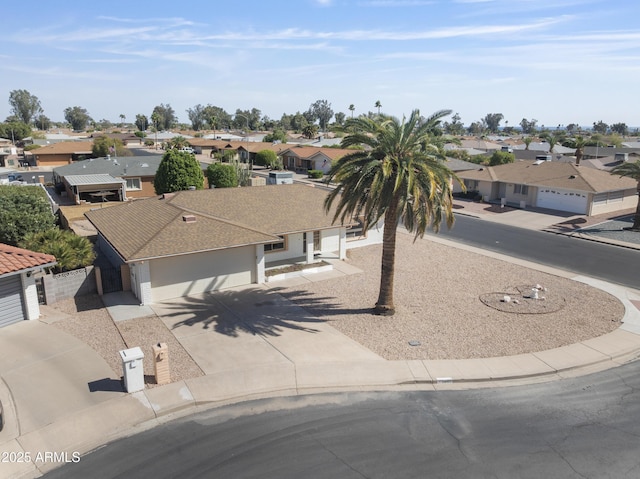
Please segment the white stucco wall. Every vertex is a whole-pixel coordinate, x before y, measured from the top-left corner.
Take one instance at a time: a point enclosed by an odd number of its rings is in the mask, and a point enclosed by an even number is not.
[[[28,275],[24,273],[20,275],[21,277],[22,286],[24,293],[24,306],[25,316],[27,320],[34,320],[40,318],[40,313],[37,290],[33,274]]]

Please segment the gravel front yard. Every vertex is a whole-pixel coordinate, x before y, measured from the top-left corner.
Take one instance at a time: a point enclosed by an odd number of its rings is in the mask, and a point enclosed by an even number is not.
[[[413,241],[413,236],[398,234],[394,296],[397,313],[392,317],[380,317],[369,313],[377,298],[380,275],[381,246],[365,247],[349,251],[349,263],[363,270],[361,274],[284,289],[281,294],[329,322],[335,328],[388,360],[433,359],[462,359],[513,355],[555,348],[605,334],[619,327],[625,309],[617,299],[607,293],[584,284],[427,240]],[[544,300],[525,299],[534,285],[542,285],[546,290],[539,293]],[[506,293],[520,304],[505,304],[495,299],[491,308],[492,298],[503,298]],[[542,312],[547,304],[554,312]],[[420,342],[419,346],[410,346],[410,342]],[[525,306],[535,300],[536,305]]]

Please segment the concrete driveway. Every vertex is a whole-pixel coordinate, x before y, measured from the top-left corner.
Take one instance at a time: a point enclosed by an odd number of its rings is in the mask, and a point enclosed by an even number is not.
[[[353,340],[340,333],[325,322],[311,315],[302,308],[290,302],[272,289],[255,286],[253,287],[232,289],[173,300],[153,305],[153,309],[207,375],[234,370],[270,366],[288,369],[305,362],[384,361],[383,359]]]
[[[5,427],[0,433],[0,443],[39,429],[61,418],[124,394],[121,387],[119,377],[115,377],[111,368],[96,351],[76,338],[40,321],[23,321],[0,330],[0,396],[4,410]]]

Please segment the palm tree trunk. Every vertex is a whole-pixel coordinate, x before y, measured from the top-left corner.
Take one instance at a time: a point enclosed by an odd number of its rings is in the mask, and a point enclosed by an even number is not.
[[[395,197],[385,214],[384,223],[380,285],[379,296],[374,309],[374,314],[381,315],[390,316],[395,313],[395,308],[393,298],[393,293],[395,266],[395,256],[397,225],[397,209],[398,201]]]
[[[631,228],[632,231],[636,231],[640,232],[640,179],[638,182],[638,190],[637,188],[638,196],[638,201],[634,218],[633,224]]]

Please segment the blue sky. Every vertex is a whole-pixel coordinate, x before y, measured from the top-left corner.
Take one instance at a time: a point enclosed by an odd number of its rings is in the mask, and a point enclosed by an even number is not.
[[[149,116],[155,105],[170,104],[181,122],[188,122],[186,110],[197,104],[220,106],[229,112],[256,107],[271,118],[279,119],[282,114],[305,110],[317,99],[329,100],[334,111],[349,114],[348,105],[355,104],[355,114],[376,110],[374,103],[379,100],[385,113],[402,117],[417,107],[425,116],[443,108],[458,112],[466,126],[490,113],[502,113],[511,126],[526,118],[547,126],[574,123],[589,125],[596,121],[640,126],[640,2],[633,0],[248,0],[236,2],[203,1],[42,1],[4,9],[0,57],[0,120],[9,115],[9,91],[24,88],[40,99],[45,114],[54,121],[63,121],[63,110],[70,106],[83,106],[95,120],[108,119],[117,123],[121,113],[131,122],[139,112]]]

